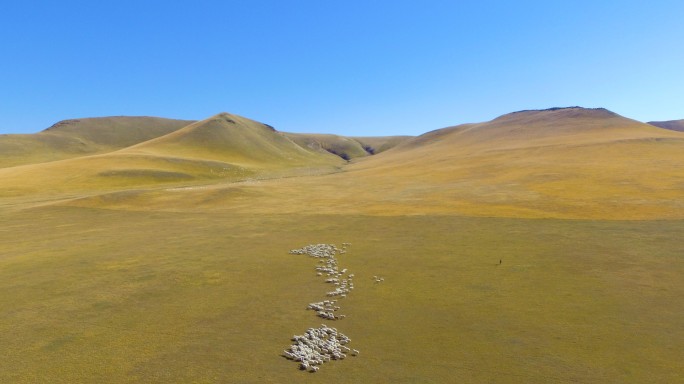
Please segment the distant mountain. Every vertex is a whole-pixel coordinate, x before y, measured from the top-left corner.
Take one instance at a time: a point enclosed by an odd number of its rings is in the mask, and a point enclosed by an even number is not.
[[[188,120],[178,120],[153,117],[122,117],[85,118],[60,121],[49,128],[36,134],[20,134],[0,135],[0,168],[19,165],[52,161],[93,154],[109,152],[115,150],[120,149],[164,135],[179,129],[193,122]]]
[[[412,137],[410,136],[363,137],[346,137],[330,134],[313,134],[287,133],[286,136],[301,146],[313,149],[326,151],[336,155],[346,160],[377,154],[387,150]]]
[[[435,130],[404,142],[386,152],[351,165],[345,183],[363,185],[364,189],[355,193],[371,210],[373,198],[383,197],[378,206],[394,212],[417,213],[428,211],[498,216],[565,217],[678,217],[684,214],[681,208],[681,182],[684,178],[684,133],[667,130],[626,118],[608,110],[572,107],[510,113],[484,123],[462,125]]]
[[[648,122],[648,124],[667,129],[677,131],[684,132],[684,120],[674,120],[670,121],[654,121]]]
[[[209,181],[238,181],[332,172],[345,162],[339,157],[329,153],[303,148],[270,126],[236,115],[223,113],[178,128],[161,125],[149,135],[157,137],[141,142],[147,132],[132,125],[118,129],[131,135],[122,137],[100,129],[86,130],[88,143],[98,142],[99,148],[104,148],[106,142],[121,145],[132,142],[136,144],[120,149],[44,163],[37,163],[0,169],[0,178],[3,184],[0,188],[0,195],[18,196],[46,191],[53,193],[66,193],[71,190],[86,191],[109,191],[144,186],[205,183]],[[85,142],[83,130],[76,129],[70,124],[63,124],[50,129],[70,132],[64,136],[77,137]],[[159,136],[165,129],[172,132]]]
[[[319,134],[294,134],[278,132],[269,125],[225,112],[191,124],[163,125],[164,130],[138,130],[133,126],[120,128],[122,137],[97,127],[83,130],[75,122],[57,125],[50,130],[29,136],[28,152],[43,153],[39,138],[49,137],[53,146],[72,158],[0,169],[0,197],[43,204],[60,199],[78,199],[77,205],[139,210],[149,206],[173,210],[221,209],[243,213],[258,209],[272,212],[337,213],[403,215],[431,213],[484,216],[623,219],[684,218],[682,183],[684,179],[684,133],[632,120],[602,108],[569,107],[513,112],[482,123],[460,125],[431,131],[417,137],[356,138]],[[38,156],[18,155],[22,159],[36,160]]]
[[[386,151],[393,148],[398,145],[408,140],[413,138],[414,136],[399,135],[401,136],[393,136],[371,137],[350,137],[359,142],[363,146],[367,153],[375,155]]]
[[[194,122],[193,120],[180,120],[155,117],[141,117],[118,116],[114,117],[105,117],[74,119],[61,121],[41,132],[41,134],[55,134],[78,138],[84,141],[105,147],[116,148],[123,148],[158,137],[162,136],[175,131]]]
[[[413,148],[437,142],[465,151],[507,149],[556,145],[576,145],[609,141],[654,137],[668,134],[647,124],[626,118],[603,108],[566,107],[568,108],[552,108],[544,110],[527,110],[506,114],[484,123],[468,124],[445,128],[429,132],[399,145],[400,148]]]
[[[322,154],[299,146],[289,138],[289,135],[278,132],[273,127],[240,116],[227,113],[221,113],[207,119],[189,125],[172,133],[150,140],[128,148],[123,152],[130,153],[146,153],[169,156],[182,156],[190,158],[200,158],[233,163],[268,166],[273,167],[285,167],[295,165],[303,165],[320,162],[323,158],[327,162],[336,162],[340,159],[332,159],[329,153]]]

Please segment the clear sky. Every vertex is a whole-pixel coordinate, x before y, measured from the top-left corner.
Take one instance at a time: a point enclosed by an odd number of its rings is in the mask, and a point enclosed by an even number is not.
[[[33,133],[67,118],[124,115],[145,115],[199,120],[224,111],[255,119],[289,132],[320,132],[352,135],[419,134],[449,125],[485,121],[510,111],[565,106],[603,107],[639,121],[684,119],[684,1],[486,1],[319,0],[167,1],[136,0],[40,1],[4,1],[0,10],[0,133]]]

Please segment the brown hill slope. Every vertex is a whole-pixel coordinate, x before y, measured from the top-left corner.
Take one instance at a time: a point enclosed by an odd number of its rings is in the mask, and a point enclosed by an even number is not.
[[[287,135],[279,132],[267,125],[237,115],[222,113],[187,126],[173,133],[127,148],[122,152],[129,153],[140,153],[170,156],[180,156],[230,162],[236,164],[245,164],[279,168],[317,163],[322,160],[326,163],[337,163],[338,159],[327,153],[323,154],[301,147],[289,139]]]
[[[594,109],[575,107],[513,112],[499,117],[491,121],[477,124],[468,124],[436,130],[420,136],[401,145],[404,149],[422,147],[427,144],[456,145],[464,151],[497,150],[563,145],[580,145],[621,140],[667,136],[667,132],[637,121],[626,118],[602,108]]]
[[[108,152],[123,148],[167,134],[194,122],[186,120],[179,120],[151,117],[132,117],[120,116],[116,117],[86,118],[60,121],[44,131],[34,134],[0,135],[0,168],[19,165],[52,161],[99,153]]]
[[[371,137],[372,136],[364,137],[350,137],[359,142],[363,147],[367,153],[374,154],[378,154],[388,150],[408,140],[413,138],[415,136],[407,136],[404,135],[400,136],[393,136]]]
[[[333,155],[304,149],[270,127],[239,116],[223,113],[210,118],[194,123],[171,133],[121,150],[99,155],[86,156],[41,164],[36,164],[0,169],[0,197],[43,196],[71,196],[125,190],[133,188],[152,188],[160,186],[180,185],[184,186],[220,182],[290,176],[294,175],[335,171],[344,161]]]
[[[466,125],[438,130],[407,141],[388,151],[375,156],[364,157],[344,168],[345,172],[322,176],[274,180],[257,184],[235,184],[210,187],[205,190],[189,190],[173,196],[161,191],[136,194],[133,198],[109,200],[104,206],[126,209],[164,208],[161,202],[176,201],[173,210],[228,209],[232,211],[258,212],[401,215],[426,214],[449,214],[479,216],[554,218],[629,219],[684,218],[684,134],[659,128],[622,117],[606,110],[569,108],[513,113],[485,123]],[[102,199],[77,204],[101,206]],[[282,204],[283,196],[287,196],[287,204]]]
[[[652,121],[647,123],[658,127],[672,130],[677,131],[684,132],[684,118],[683,120],[661,121]]]
[[[286,136],[301,146],[307,148],[326,151],[336,155],[346,160],[377,154],[385,151],[412,137],[409,136],[366,137],[347,137],[330,134],[313,134],[287,133]]]
[[[102,146],[117,148],[123,148],[168,134],[194,122],[193,120],[181,120],[153,117],[140,117],[116,116],[67,120],[59,122],[40,133],[48,133],[79,138],[85,141]]]
[[[564,108],[539,111],[525,111],[505,115],[486,123],[465,125],[434,131],[404,143],[382,155],[368,159],[350,167],[350,173],[383,184],[392,182],[395,187],[384,192],[386,197],[393,194],[398,202],[414,201],[418,204],[432,205],[437,212],[447,206],[452,210],[469,214],[568,217],[600,217],[684,216],[684,211],[679,202],[684,196],[681,192],[684,181],[684,134],[658,128],[623,117],[603,109]]]

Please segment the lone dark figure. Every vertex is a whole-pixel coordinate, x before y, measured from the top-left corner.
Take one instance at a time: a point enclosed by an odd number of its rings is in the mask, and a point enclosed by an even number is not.
[[[502,260],[501,258],[499,264],[502,264]]]

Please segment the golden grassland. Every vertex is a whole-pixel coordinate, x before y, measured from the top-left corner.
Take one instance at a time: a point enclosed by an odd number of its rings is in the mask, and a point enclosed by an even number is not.
[[[0,346],[0,382],[221,383],[304,382],[495,383],[670,383],[684,380],[684,337],[684,244],[684,135],[629,120],[604,110],[570,110],[517,112],[486,123],[459,126],[396,142],[396,147],[374,156],[362,156],[348,163],[327,153],[298,146],[288,137],[239,116],[222,114],[127,148],[83,157],[0,169]],[[289,338],[323,322],[305,309],[309,302],[318,301],[329,287],[314,275],[315,259],[286,253],[309,243],[353,243],[348,253],[340,256],[340,266],[356,274],[356,288],[342,305],[347,318],[334,323],[362,354],[326,364],[316,375],[303,372],[279,354],[290,344]],[[383,275],[385,283],[373,284],[372,275]]]
[[[411,136],[364,137],[346,137],[329,134],[300,134],[288,133],[284,135],[302,147],[326,151],[341,157],[347,160],[381,153],[394,147],[412,138]]]
[[[684,132],[684,120],[676,120],[672,121],[654,121],[648,123],[650,124],[659,127],[677,131]]]
[[[339,165],[327,168],[321,167],[314,177],[229,180],[238,182],[205,184],[202,188],[189,188],[181,194],[161,188],[140,189],[128,194],[99,195],[67,202],[71,205],[133,210],[151,207],[162,210],[192,211],[208,199],[212,202],[206,209],[257,212],[397,215],[444,214],[495,217],[634,220],[661,219],[684,219],[684,133],[665,130],[623,118],[608,112],[583,111],[584,115],[567,117],[572,111],[561,110],[538,118],[534,112],[504,116],[489,123],[462,126],[433,132],[403,143],[379,155],[355,159],[339,173]]]
[[[191,121],[149,117],[134,117],[119,116],[111,117],[76,119],[62,121],[43,131],[36,134],[10,134],[0,135],[0,167],[6,167],[46,162],[78,157],[91,154],[102,153],[124,148],[139,143],[170,133],[191,123]]]
[[[0,381],[17,383],[130,382],[280,382],[326,380],[334,382],[589,382],[638,382],[669,383],[681,380],[684,332],[682,236],[683,221],[587,221],[544,219],[473,218],[452,216],[279,215],[275,214],[134,212],[62,207],[43,208],[2,214],[0,269],[1,304],[0,339],[4,348]],[[348,317],[335,323],[361,352],[360,356],[326,364],[316,376],[298,371],[296,365],[280,356],[291,336],[323,322],[305,309],[307,303],[318,300],[328,286],[314,276],[315,259],[287,254],[289,249],[315,242],[353,242],[350,252],[340,257],[340,264],[356,274],[356,289],[342,304]],[[373,284],[372,275],[384,275],[385,283]]]

